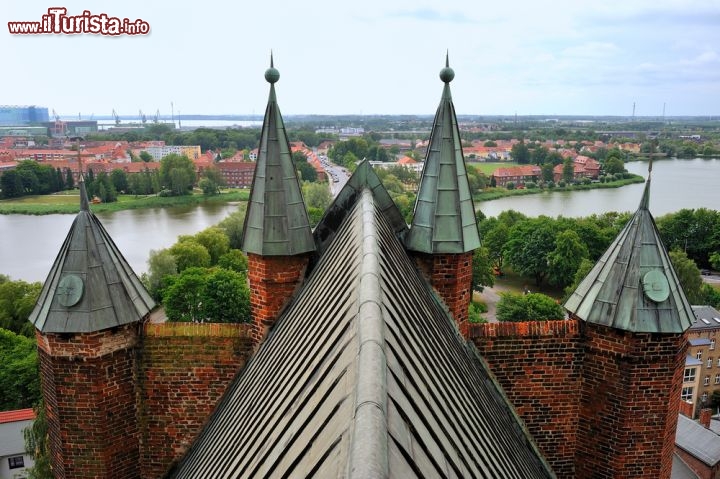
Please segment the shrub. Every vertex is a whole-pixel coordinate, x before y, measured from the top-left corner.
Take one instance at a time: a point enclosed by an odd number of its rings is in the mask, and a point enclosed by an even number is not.
[[[497,318],[501,321],[511,321],[515,322],[555,320],[564,318],[564,313],[562,307],[552,298],[540,293],[531,293],[523,295],[515,293],[501,293],[501,298],[497,305]]]
[[[515,183],[513,182],[510,182],[506,183],[506,188],[509,190],[514,190],[515,188]]]
[[[527,189],[533,189],[537,188],[537,184],[534,182],[528,182],[524,184]]]
[[[566,182],[564,180],[560,180],[558,183],[558,187],[562,188],[566,186]]]

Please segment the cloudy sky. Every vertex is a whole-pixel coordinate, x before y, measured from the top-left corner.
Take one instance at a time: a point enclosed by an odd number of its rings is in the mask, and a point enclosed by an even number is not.
[[[272,48],[281,77],[277,90],[282,114],[433,114],[442,90],[438,76],[447,50],[456,75],[451,87],[458,114],[631,115],[634,101],[637,116],[660,116],[666,103],[666,115],[720,115],[720,0],[535,0],[506,0],[499,2],[400,0],[367,0],[348,2],[333,0],[243,0],[232,2],[217,0],[160,2],[151,0],[77,1],[4,0],[0,15],[0,49],[3,67],[0,104],[36,104],[53,108],[61,115],[109,115],[114,107],[123,116],[138,112],[169,114],[171,101],[184,114],[263,114],[268,88],[263,76]],[[152,29],[147,36],[55,35],[11,35],[6,27],[8,21],[40,21],[49,7],[66,6],[69,15],[99,14],[147,21]]]

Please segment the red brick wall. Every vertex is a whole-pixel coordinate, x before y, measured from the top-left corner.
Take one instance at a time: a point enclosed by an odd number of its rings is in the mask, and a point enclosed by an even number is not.
[[[701,479],[716,479],[720,470],[720,465],[713,468],[710,467],[697,458],[678,447],[676,447],[675,452],[699,477]]]
[[[139,367],[138,382],[139,390],[138,399],[140,442],[141,477],[151,479],[162,477],[172,463],[183,455],[209,416],[228,385],[250,356],[254,346],[252,324],[217,324],[165,323],[145,325],[141,352],[138,358]]]
[[[469,339],[473,342],[487,362],[510,400],[525,423],[536,443],[559,478],[575,478],[574,462],[581,379],[582,347],[579,321],[565,321],[473,324],[469,326]]]
[[[630,333],[594,324],[584,323],[585,351],[576,458],[576,474],[578,478],[670,478],[680,394],[687,342],[685,334],[665,335],[642,333]]]
[[[261,256],[250,253],[248,257],[248,275],[250,286],[251,313],[256,326],[255,337],[257,342],[262,340],[270,327],[279,316],[303,281],[309,258],[308,255],[284,256]]]
[[[458,254],[438,254],[430,255],[414,253],[414,258],[419,269],[444,301],[463,335],[467,337],[469,325],[468,320],[468,308],[471,300],[472,272],[472,252]]]
[[[134,348],[137,341],[137,323],[99,332],[67,335],[37,334],[43,392],[46,404],[53,471],[56,478],[137,478],[139,474],[138,434],[136,418],[134,378]]]

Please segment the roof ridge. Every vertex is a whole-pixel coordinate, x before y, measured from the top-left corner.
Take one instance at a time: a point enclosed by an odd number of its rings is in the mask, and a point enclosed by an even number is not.
[[[385,327],[381,304],[380,265],[377,227],[372,193],[366,187],[362,192],[362,263],[360,272],[359,301],[358,317],[356,323],[359,348],[357,363],[357,372],[356,393],[352,436],[348,464],[350,478],[387,477],[389,472],[387,445],[387,368],[385,352]]]

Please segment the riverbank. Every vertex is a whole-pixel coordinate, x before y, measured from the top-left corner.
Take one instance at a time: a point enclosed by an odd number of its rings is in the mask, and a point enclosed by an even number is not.
[[[631,177],[604,183],[596,183],[572,185],[561,187],[557,186],[553,188],[535,188],[517,189],[509,190],[505,188],[489,188],[473,196],[473,201],[489,201],[507,197],[528,195],[554,191],[562,192],[567,191],[577,191],[599,189],[617,188],[636,183],[642,183],[646,180],[642,176],[633,174]]]
[[[92,204],[91,208],[93,212],[97,213],[150,208],[161,208],[179,206],[193,206],[207,204],[215,204],[242,201],[247,201],[249,197],[249,190],[229,190],[214,196],[207,196],[196,193],[192,195],[175,197],[162,197],[155,195],[146,196],[124,195],[118,195],[118,202]],[[17,199],[0,201],[0,214],[46,215],[53,214],[74,214],[78,212],[79,206],[79,194],[74,192],[58,194],[24,197]]]

